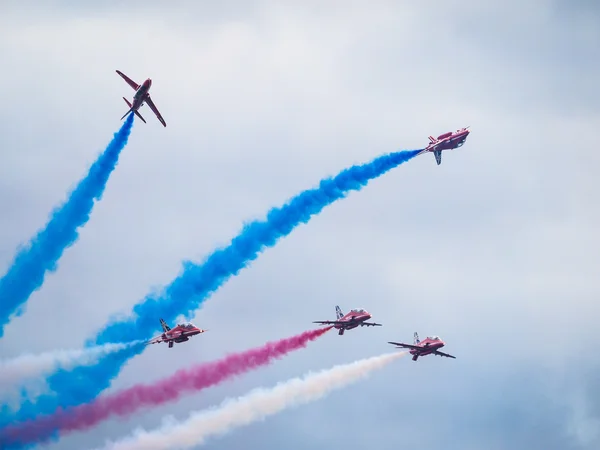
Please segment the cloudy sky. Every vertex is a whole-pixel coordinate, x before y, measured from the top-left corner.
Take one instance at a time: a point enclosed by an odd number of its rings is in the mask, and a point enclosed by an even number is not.
[[[63,450],[93,447],[128,434],[135,427],[155,428],[168,413],[184,420],[190,412],[303,373],[390,351],[387,340],[411,341],[413,332],[441,336],[456,360],[427,357],[415,363],[405,358],[353,387],[210,441],[212,449],[224,450],[249,444],[262,449],[398,448],[439,449],[597,449],[600,444],[600,358],[596,352],[600,262],[597,131],[600,126],[600,9],[594,1],[537,0],[496,2],[334,1],[161,1],[99,2],[6,0],[0,13],[0,149],[0,266],[5,272],[19,244],[30,238],[113,136],[133,92],[113,70],[119,69],[138,82],[152,77],[152,97],[168,124],[164,129],[145,105],[141,110],[148,123],[135,122],[130,142],[77,244],[66,252],[57,270],[30,299],[25,314],[10,322],[0,343],[0,357],[79,347],[115,313],[127,313],[136,302],[177,275],[183,259],[199,260],[237,234],[245,223],[345,167],[393,150],[421,148],[431,136],[469,125],[473,131],[462,149],[445,153],[439,168],[430,154],[416,158],[332,206],[287,237],[219,290],[191,320],[212,331],[174,349],[152,348],[130,362],[110,390],[159,379],[179,368],[309,329],[312,321],[334,318],[334,306],[367,308],[384,327],[330,335],[272,366],[175,403],[73,435],[45,448]]]

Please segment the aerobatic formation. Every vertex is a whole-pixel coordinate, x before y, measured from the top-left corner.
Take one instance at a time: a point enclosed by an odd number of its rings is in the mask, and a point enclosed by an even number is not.
[[[164,343],[171,349],[175,344],[202,345],[200,335],[208,331],[188,322],[181,322],[176,319],[193,315],[214,292],[253,261],[266,249],[321,212],[325,207],[366,186],[369,182],[421,154],[433,153],[437,164],[441,165],[442,151],[456,149],[464,144],[470,132],[467,128],[430,137],[426,148],[393,152],[342,170],[337,175],[320,180],[316,188],[308,189],[291,198],[282,206],[271,209],[264,220],[258,220],[245,225],[226,247],[216,249],[200,264],[185,262],[180,274],[158,294],[150,294],[134,306],[131,317],[110,320],[81,350],[57,350],[38,355],[24,355],[0,363],[0,382],[19,385],[34,376],[44,375],[47,392],[38,393],[36,399],[21,395],[17,406],[5,401],[0,411],[0,449],[17,449],[58,439],[66,434],[88,429],[114,416],[126,417],[142,409],[175,401],[185,393],[197,392],[271,363],[293,351],[302,349],[334,328],[341,337],[346,331],[361,327],[381,327],[364,308],[355,308],[344,314],[339,306],[335,306],[336,319],[312,322],[325,326],[241,352],[225,355],[222,359],[185,368],[164,379],[146,384],[142,382],[122,391],[101,395],[129,359],[141,353],[151,344]],[[288,407],[313,401],[362,378],[406,354],[411,355],[413,361],[428,354],[456,358],[439,350],[446,345],[437,335],[421,340],[415,331],[412,344],[388,342],[405,351],[377,356],[281,383],[271,389],[259,389],[233,401],[227,400],[220,408],[193,413],[187,421],[178,424],[171,422],[154,431],[138,431],[131,437],[105,444],[107,449],[149,449],[190,448],[201,444],[210,436],[223,433],[276,413]],[[120,153],[127,144],[135,116],[146,123],[139,110],[146,104],[165,128],[166,123],[148,93],[153,82],[149,77],[140,85],[117,69],[117,73],[136,91],[131,102],[123,97],[129,109],[121,119],[128,117],[110,143],[62,205],[53,211],[47,224],[16,255],[6,274],[0,280],[0,339],[6,326],[15,315],[23,314],[26,302],[33,292],[41,288],[46,272],[55,270],[63,252],[77,241],[79,229],[89,221],[94,203],[100,200]],[[163,331],[157,335],[158,323]]]

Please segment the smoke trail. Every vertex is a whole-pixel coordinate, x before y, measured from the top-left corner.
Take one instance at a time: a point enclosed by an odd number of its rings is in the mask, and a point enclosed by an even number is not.
[[[304,332],[299,335],[266,344],[260,347],[227,356],[221,360],[178,371],[166,378],[150,384],[140,384],[113,394],[98,398],[92,403],[81,405],[70,410],[60,410],[52,416],[48,416],[19,425],[0,430],[0,441],[4,446],[13,445],[22,445],[46,440],[57,431],[62,435],[69,432],[87,429],[113,416],[128,416],[144,407],[161,405],[178,399],[182,395],[189,392],[195,392],[215,385],[233,377],[266,365],[291,352],[305,347],[309,343],[326,333],[331,327]]]
[[[209,436],[226,434],[236,427],[246,425],[282,411],[287,408],[318,400],[334,390],[339,389],[368,376],[373,371],[382,368],[393,361],[403,356],[405,352],[387,354],[358,361],[349,364],[336,366],[331,369],[308,375],[302,378],[295,378],[279,384],[271,389],[257,389],[235,400],[226,400],[219,408],[193,413],[187,421],[177,424],[173,418],[165,419],[162,427],[154,431],[136,430],[133,435],[120,441],[107,443],[103,450],[168,450],[192,448],[204,443]]]
[[[78,228],[84,225],[89,219],[95,201],[100,199],[110,175],[117,163],[121,151],[127,143],[133,123],[133,114],[131,114],[109,144],[105,150],[91,167],[88,173],[70,194],[64,204],[53,211],[47,224],[30,242],[28,246],[19,251],[7,272],[0,280],[0,337],[2,337],[4,328],[13,313],[20,315],[23,311],[23,306],[33,292],[42,286],[46,272],[56,270],[56,265],[64,250],[78,239]]]
[[[58,368],[68,368],[77,365],[89,364],[101,356],[142,343],[144,341],[135,341],[130,343],[122,343],[108,344],[76,350],[57,350],[35,355],[33,354],[25,354],[9,360],[0,360],[0,389],[4,389],[7,385],[11,385],[28,378],[39,376]]]
[[[265,220],[252,222],[244,227],[238,236],[234,238],[228,246],[215,250],[201,265],[185,261],[182,273],[158,296],[148,296],[133,308],[134,317],[111,322],[90,341],[88,345],[97,345],[108,342],[117,342],[129,339],[149,339],[156,328],[156,321],[162,316],[167,322],[175,320],[178,315],[190,315],[216,290],[228,279],[254,260],[264,248],[274,246],[280,238],[288,235],[299,225],[307,222],[327,206],[344,197],[351,191],[358,191],[374,179],[418,155],[421,150],[395,152],[381,156],[365,164],[353,166],[344,170],[334,177],[321,180],[317,188],[307,190],[294,197],[281,207],[271,209]],[[89,402],[105,389],[127,361],[142,351],[138,349],[128,349],[108,356],[95,365],[78,368],[70,372],[60,371],[48,378],[47,383],[57,395],[40,397],[33,403],[23,403],[17,415],[8,414],[4,410],[0,416],[0,426],[25,420],[43,414],[48,414],[60,407],[66,407]]]

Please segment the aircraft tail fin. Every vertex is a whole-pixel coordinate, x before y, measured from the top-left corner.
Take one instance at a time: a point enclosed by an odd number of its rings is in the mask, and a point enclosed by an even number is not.
[[[418,345],[420,342],[420,340],[417,332],[414,332],[414,336],[413,343],[414,345]]]
[[[170,328],[162,318],[160,319],[160,323],[162,327],[164,332],[170,331]]]
[[[338,320],[342,318],[344,314],[343,313],[340,307],[336,305],[335,310],[336,308],[336,316]]]
[[[434,150],[434,154],[437,165],[439,165],[441,164],[442,156],[442,151],[440,150]]]
[[[130,112],[132,112],[132,105],[124,96],[123,99],[127,104],[130,108],[123,116],[121,119],[121,120],[127,116]],[[146,122],[146,121],[137,110],[135,111],[133,111],[145,124]]]
[[[121,120],[127,116],[131,111],[132,113],[132,105],[124,96],[123,99],[126,103],[128,105],[129,109],[122,117]]]

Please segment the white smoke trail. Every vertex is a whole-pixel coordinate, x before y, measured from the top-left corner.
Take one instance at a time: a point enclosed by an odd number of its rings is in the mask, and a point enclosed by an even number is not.
[[[98,358],[106,354],[124,349],[141,343],[141,341],[133,341],[135,342],[108,344],[76,350],[57,350],[35,355],[33,354],[25,354],[12,359],[4,360],[0,360],[0,388],[19,383],[28,378],[36,377],[60,368],[67,368],[77,365],[84,365],[93,362]]]
[[[279,384],[270,389],[257,389],[244,396],[234,400],[226,400],[219,408],[192,413],[187,421],[177,424],[172,417],[164,419],[162,428],[149,432],[139,428],[132,436],[116,442],[107,442],[104,450],[152,450],[185,449],[201,445],[209,436],[223,434],[236,427],[246,425],[279,412],[287,408],[317,400],[334,390],[339,389],[369,375],[372,371],[382,368],[407,353],[404,352],[386,354],[338,366],[316,373],[310,373],[302,378],[295,378]]]

